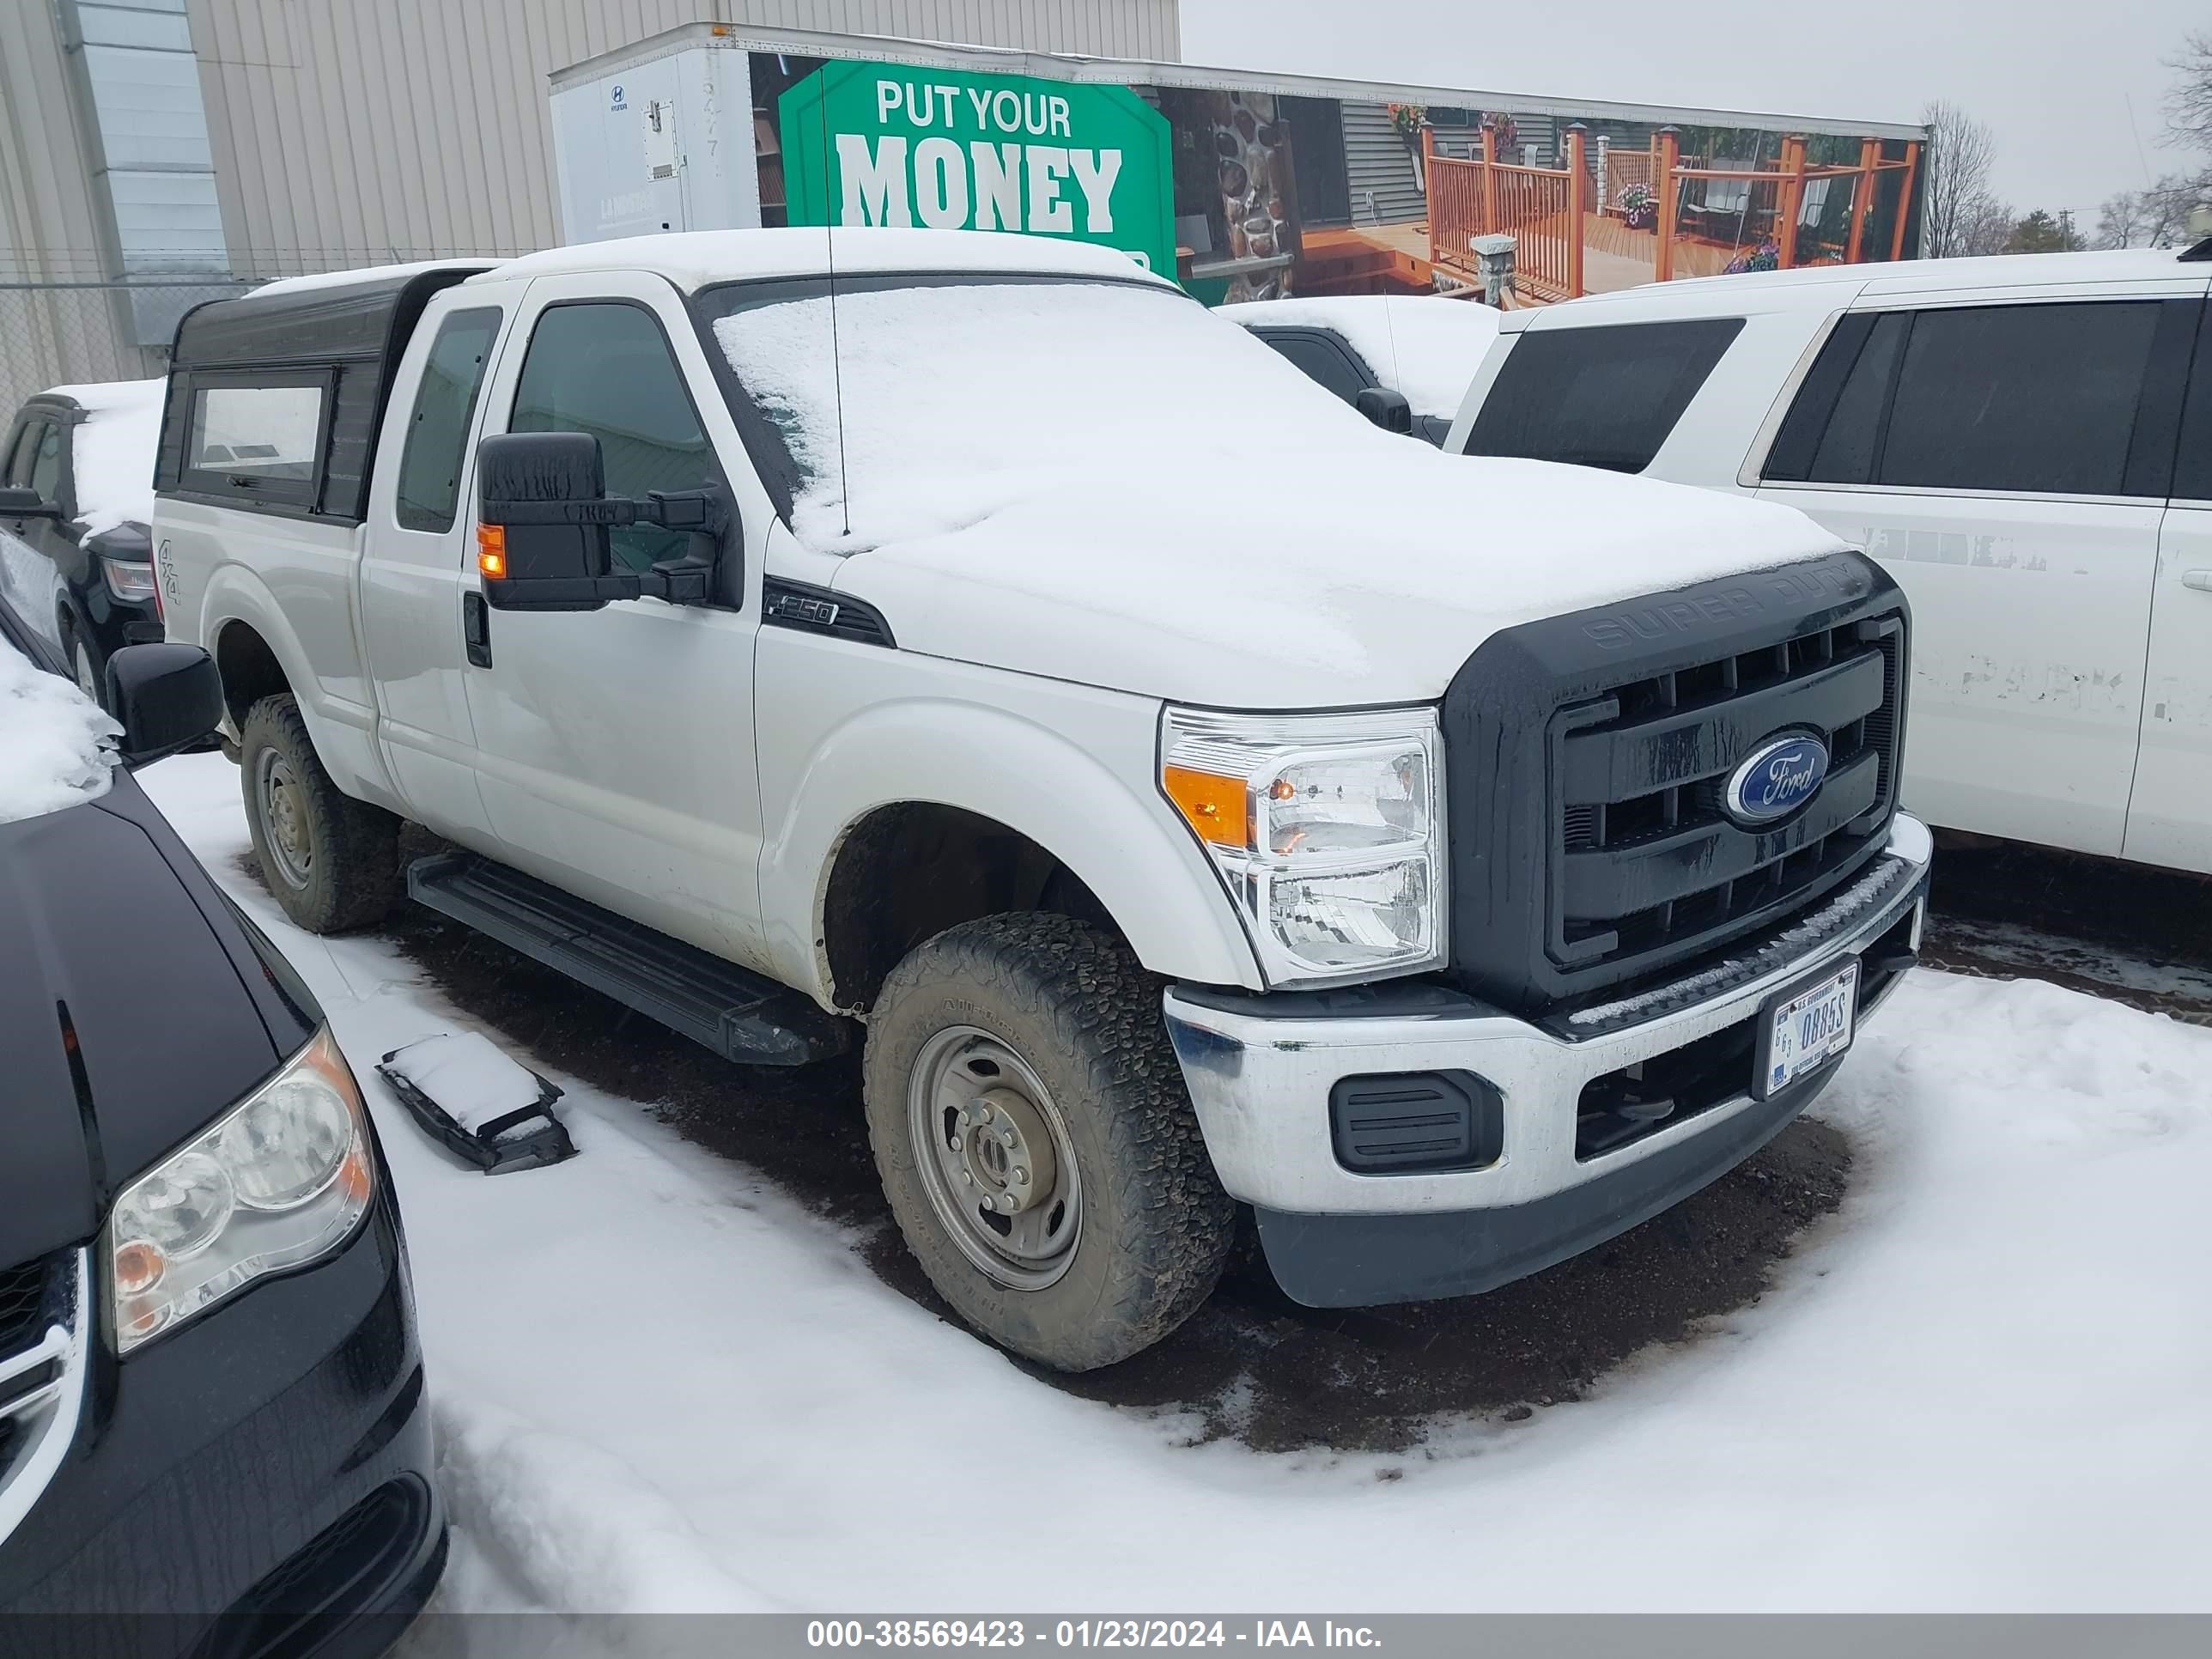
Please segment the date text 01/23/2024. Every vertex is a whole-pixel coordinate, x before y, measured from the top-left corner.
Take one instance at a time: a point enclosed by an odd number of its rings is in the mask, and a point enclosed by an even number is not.
[[[1107,1618],[1043,1620],[933,1618],[885,1620],[820,1620],[808,1621],[805,1642],[810,1648],[1020,1648],[1032,1645],[1059,1649],[1261,1648],[1374,1648],[1381,1644],[1371,1626],[1330,1620],[1256,1619],[1236,1624],[1219,1619]]]

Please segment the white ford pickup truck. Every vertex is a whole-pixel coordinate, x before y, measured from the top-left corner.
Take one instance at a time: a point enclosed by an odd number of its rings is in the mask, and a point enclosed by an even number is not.
[[[371,924],[408,893],[748,1064],[802,1064],[864,1041],[864,1104],[885,1192],[908,1245],[950,1304],[992,1340],[1065,1369],[1108,1364],[1158,1340],[1209,1294],[1245,1207],[1287,1293],[1323,1307],[1474,1293],[1541,1268],[1650,1217],[1746,1158],[1816,1095],[1917,950],[1930,839],[1895,806],[1909,617],[1888,575],[1790,509],[1566,467],[1450,457],[1380,432],[1245,333],[1109,251],[967,232],[775,230],[672,235],[276,285],[191,313],[176,337],[153,527],[168,631],[218,659],[257,852],[289,915],[319,932]],[[403,819],[464,850],[398,866]]]

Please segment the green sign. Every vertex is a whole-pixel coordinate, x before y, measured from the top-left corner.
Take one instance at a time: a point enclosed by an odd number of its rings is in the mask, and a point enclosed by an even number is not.
[[[778,106],[790,224],[885,225],[1016,231],[1113,246],[1171,279],[1175,274],[1170,134],[1167,119],[1127,88],[839,60],[827,64],[784,92]]]

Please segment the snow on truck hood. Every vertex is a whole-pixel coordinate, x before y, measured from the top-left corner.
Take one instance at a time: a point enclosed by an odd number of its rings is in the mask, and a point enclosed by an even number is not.
[[[1164,287],[1028,281],[894,285],[863,279],[838,294],[835,340],[827,299],[752,300],[736,289],[713,328],[739,380],[781,431],[799,474],[791,526],[804,548],[843,557],[832,586],[882,608],[904,648],[1175,700],[1228,707],[1286,708],[1433,700],[1483,638],[1513,623],[1834,551],[1842,544],[1796,510],[1581,468],[1454,457],[1376,428],[1251,337]]]

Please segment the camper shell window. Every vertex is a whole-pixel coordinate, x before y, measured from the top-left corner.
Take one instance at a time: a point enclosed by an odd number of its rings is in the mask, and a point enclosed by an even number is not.
[[[398,362],[429,298],[483,269],[489,262],[407,271],[210,302],[187,313],[176,332],[155,479],[158,493],[239,508],[354,525],[364,517],[375,443]]]

